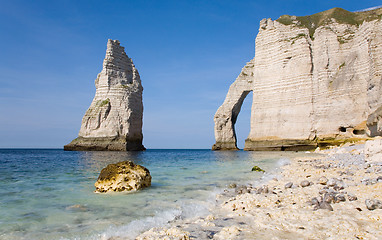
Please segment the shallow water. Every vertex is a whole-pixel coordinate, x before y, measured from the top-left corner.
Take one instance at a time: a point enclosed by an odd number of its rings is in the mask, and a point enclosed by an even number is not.
[[[175,219],[207,215],[215,203],[215,195],[232,182],[241,184],[258,182],[263,173],[251,172],[252,165],[257,165],[269,172],[275,168],[280,160],[292,156],[294,153],[276,152],[269,153],[236,151],[184,150],[149,150],[142,152],[66,152],[62,150],[12,149],[0,149],[0,183],[1,187],[0,202],[0,239],[97,239],[101,237],[120,236],[133,238],[142,232],[156,226],[162,226]],[[128,160],[148,168],[152,176],[152,187],[133,193],[96,194],[94,185],[99,173],[107,164]]]

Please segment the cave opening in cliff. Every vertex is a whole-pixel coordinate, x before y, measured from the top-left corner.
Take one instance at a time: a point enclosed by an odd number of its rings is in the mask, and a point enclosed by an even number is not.
[[[236,123],[234,126],[235,130],[237,143],[237,147],[240,149],[244,149],[244,143],[248,136],[250,131],[251,111],[253,95],[252,91],[247,94],[244,100],[237,118]]]

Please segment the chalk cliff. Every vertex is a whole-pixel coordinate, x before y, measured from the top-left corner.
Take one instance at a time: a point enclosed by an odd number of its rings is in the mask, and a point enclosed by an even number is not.
[[[95,96],[90,106],[84,115],[78,138],[74,139],[70,144],[64,146],[64,150],[108,150],[115,151],[144,150],[142,143],[143,136],[142,131],[143,106],[142,99],[142,93],[143,89],[139,74],[131,59],[126,54],[124,49],[118,40],[114,40],[108,39],[106,54],[103,64],[103,68],[95,80],[96,92]]]
[[[245,65],[235,82],[230,87],[224,103],[217,111],[214,118],[215,124],[215,139],[214,150],[230,150],[237,149],[234,126],[243,101],[249,92],[253,92],[250,133],[245,142],[245,150],[303,150],[325,145],[343,142],[349,139],[380,135],[382,131],[382,110],[378,108],[382,106],[382,8],[365,12],[349,12],[337,7],[314,15],[301,17],[283,15],[278,20],[264,19],[260,22],[259,32],[256,40],[255,57]]]

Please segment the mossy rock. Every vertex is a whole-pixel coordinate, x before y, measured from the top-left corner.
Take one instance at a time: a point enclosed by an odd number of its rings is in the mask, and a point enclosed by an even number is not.
[[[329,148],[331,146],[340,146],[347,143],[352,143],[363,142],[371,138],[360,137],[362,138],[351,137],[353,138],[349,138],[331,139],[318,139],[317,142],[317,146],[323,149]]]
[[[257,166],[254,166],[251,171],[261,172],[265,172],[266,171]]]
[[[110,164],[103,168],[95,184],[96,190],[99,193],[131,191],[136,191],[142,188],[151,186],[151,177],[150,173],[148,169],[140,165],[134,163],[130,161],[124,161],[114,164]]]

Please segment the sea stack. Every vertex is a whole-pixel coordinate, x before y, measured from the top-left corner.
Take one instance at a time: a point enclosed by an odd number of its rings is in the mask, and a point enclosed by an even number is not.
[[[258,34],[256,38],[255,57],[245,65],[235,82],[230,87],[225,100],[215,114],[215,139],[214,150],[237,150],[236,138],[234,126],[244,100],[248,93],[253,92],[250,133],[245,142],[245,150],[307,150],[320,146],[340,144],[344,142],[381,135],[382,131],[382,55],[382,8],[361,12],[350,12],[337,7],[314,15],[301,17],[284,15],[277,20],[265,19],[261,20]]]
[[[95,96],[90,106],[84,115],[78,137],[68,144],[64,146],[64,150],[83,151],[91,150],[110,151],[137,151],[145,149],[142,143],[143,138],[142,129],[143,108],[142,97],[142,93],[143,89],[138,71],[134,65],[132,59],[127,56],[124,49],[118,40],[114,40],[108,39],[106,54],[103,64],[103,68],[95,80],[96,92]]]

